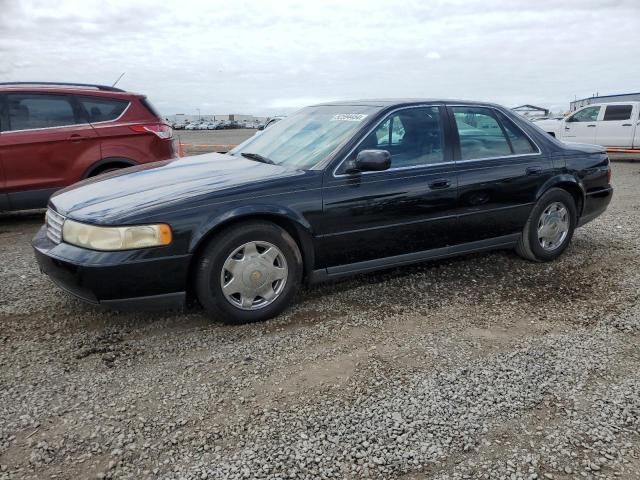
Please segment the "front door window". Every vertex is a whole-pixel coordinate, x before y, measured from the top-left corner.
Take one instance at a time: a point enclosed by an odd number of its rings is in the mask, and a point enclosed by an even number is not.
[[[359,151],[370,149],[379,149],[388,151],[392,154],[391,169],[423,166],[444,162],[444,143],[439,106],[428,107],[408,108],[393,113],[379,124],[377,128],[362,141],[354,153],[354,159]]]

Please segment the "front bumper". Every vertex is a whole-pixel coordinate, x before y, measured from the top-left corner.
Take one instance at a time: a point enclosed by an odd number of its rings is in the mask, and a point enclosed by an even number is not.
[[[41,270],[59,287],[82,300],[89,303],[106,305],[119,310],[132,310],[181,308],[185,303],[188,272],[191,255],[148,258],[139,258],[139,251],[105,252],[94,251],[63,243],[55,244],[46,235],[46,227],[41,227],[32,242],[37,261]]]

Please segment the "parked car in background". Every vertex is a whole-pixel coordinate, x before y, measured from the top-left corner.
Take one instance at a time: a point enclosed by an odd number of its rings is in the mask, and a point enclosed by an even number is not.
[[[185,130],[196,130],[198,128],[198,124],[194,123],[188,123],[190,124],[186,125]]]
[[[560,256],[570,243],[574,230],[604,212],[612,197],[610,161],[601,146],[562,144],[509,110],[496,105],[461,101],[376,100],[321,104],[300,110],[239,145],[226,155],[214,153],[132,169],[89,180],[57,193],[50,201],[46,224],[32,241],[40,268],[62,287],[86,301],[124,308],[181,306],[191,291],[210,314],[235,324],[263,320],[278,314],[290,303],[303,283],[320,281],[428,260],[493,249],[514,248],[522,257],[534,261],[550,261]]]
[[[79,84],[9,82],[0,84],[0,211],[39,208],[44,208],[53,192],[78,181],[110,171],[175,157],[171,129],[158,114],[145,96],[106,86]]]
[[[629,149],[640,149],[640,102],[618,102],[614,103],[603,103],[587,105],[560,120],[550,120],[535,122],[538,126],[554,137],[566,142],[597,144],[605,147]]]
[[[184,130],[187,124],[180,122],[173,124],[173,129],[176,130]]]

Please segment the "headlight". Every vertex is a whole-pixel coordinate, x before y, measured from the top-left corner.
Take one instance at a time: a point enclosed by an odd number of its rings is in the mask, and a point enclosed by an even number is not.
[[[170,226],[165,224],[117,227],[105,227],[89,225],[66,219],[63,225],[63,241],[82,247],[97,250],[109,251],[135,249],[167,245],[172,242],[172,232]]]

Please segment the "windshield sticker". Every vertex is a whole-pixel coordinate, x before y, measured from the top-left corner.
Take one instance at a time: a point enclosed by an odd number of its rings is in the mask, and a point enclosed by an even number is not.
[[[337,114],[332,117],[330,121],[349,121],[360,122],[365,119],[368,115],[366,114]]]

